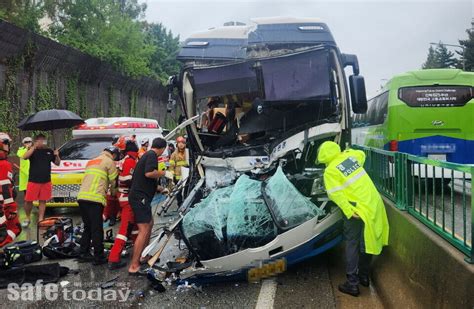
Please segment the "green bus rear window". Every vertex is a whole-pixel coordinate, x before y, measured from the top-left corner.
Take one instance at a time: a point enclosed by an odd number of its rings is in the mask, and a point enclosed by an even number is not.
[[[465,86],[419,86],[415,87],[404,87],[399,89],[398,94],[398,98],[409,106],[414,107],[454,107],[463,106],[473,98],[473,87]]]

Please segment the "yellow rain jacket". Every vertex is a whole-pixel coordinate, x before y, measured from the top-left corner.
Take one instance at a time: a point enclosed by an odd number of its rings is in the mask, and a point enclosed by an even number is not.
[[[188,162],[186,160],[186,155],[185,151],[179,151],[177,148],[176,150],[171,156],[169,161],[170,167],[171,172],[175,173],[174,174],[174,176],[177,180],[181,179],[181,167],[186,167],[188,166]]]
[[[20,166],[19,187],[19,191],[26,191],[29,175],[30,162],[29,159],[23,159],[24,154],[29,150],[25,147],[20,147],[17,152],[17,155],[20,159]]]
[[[388,246],[389,226],[383,201],[375,186],[363,167],[365,160],[365,155],[363,151],[350,149],[342,152],[338,144],[330,141],[326,141],[320,146],[317,160],[321,163],[327,164],[324,174],[324,182],[329,198],[335,202],[349,220],[355,212],[364,222],[364,236],[366,253],[376,255],[380,254],[383,246]]]
[[[117,168],[112,156],[109,152],[103,151],[97,158],[90,160],[87,164],[81,186],[77,198],[79,200],[90,201],[106,205],[106,196],[109,189],[112,194],[115,194],[116,190],[116,180],[118,176]]]

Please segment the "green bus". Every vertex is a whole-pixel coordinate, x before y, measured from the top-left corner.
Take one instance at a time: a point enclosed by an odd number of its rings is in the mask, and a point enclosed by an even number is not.
[[[434,159],[464,164],[474,164],[474,72],[467,72],[456,69],[431,69],[425,70],[410,71],[393,77],[376,96],[369,100],[367,113],[352,115],[352,143],[360,145],[364,145],[392,151],[398,151]]]

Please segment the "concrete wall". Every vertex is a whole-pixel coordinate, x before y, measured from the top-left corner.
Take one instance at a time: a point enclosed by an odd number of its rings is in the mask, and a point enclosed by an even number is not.
[[[387,307],[398,308],[474,308],[474,265],[464,262],[464,255],[408,214],[397,209],[389,201],[385,199],[390,226],[390,244],[374,262],[373,273],[373,279],[378,292]]]

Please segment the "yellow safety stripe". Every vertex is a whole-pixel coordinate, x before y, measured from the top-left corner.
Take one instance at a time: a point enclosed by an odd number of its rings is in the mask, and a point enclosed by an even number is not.
[[[175,160],[169,160],[169,164],[171,165],[175,165]]]
[[[114,181],[118,176],[118,174],[115,170],[115,172],[109,175],[109,179],[110,181]]]
[[[188,165],[187,161],[178,161],[177,164],[177,166],[187,166]]]
[[[102,170],[93,168],[89,168],[85,170],[85,173],[86,175],[89,174],[97,175],[105,179],[107,179],[107,173]]]
[[[181,176],[179,175],[175,175],[175,179],[180,180],[181,178]]]
[[[77,198],[79,200],[83,200],[92,201],[100,203],[104,205],[106,204],[106,200],[104,196],[90,192],[79,192]]]
[[[358,180],[363,176],[367,174],[366,173],[365,170],[363,170],[351,178],[346,181],[341,185],[327,190],[328,195],[329,194],[342,190],[346,188],[353,183]]]

